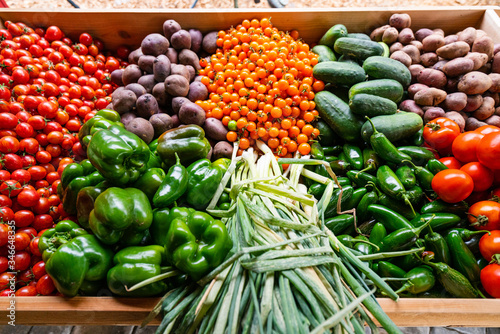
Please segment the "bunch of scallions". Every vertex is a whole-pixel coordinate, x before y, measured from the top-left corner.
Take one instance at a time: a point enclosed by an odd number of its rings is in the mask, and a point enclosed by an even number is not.
[[[152,311],[144,324],[163,311],[164,317],[156,333],[213,333],[222,334],[245,333],[365,333],[365,324],[375,333],[379,332],[373,318],[389,333],[402,333],[384,312],[373,295],[376,289],[396,301],[398,296],[384,280],[371,270],[365,261],[375,259],[378,254],[359,256],[339,242],[335,235],[324,226],[323,215],[335,188],[340,186],[329,165],[324,162],[303,157],[291,159],[276,159],[271,150],[262,142],[258,142],[258,149],[265,154],[259,157],[251,148],[238,157],[233,156],[232,162],[209,206],[206,211],[225,222],[233,242],[233,248],[224,262],[201,280],[181,286],[169,291]],[[307,192],[307,188],[298,181],[302,176],[327,185],[325,193],[319,201]],[[231,207],[226,211],[213,209],[223,191],[230,193]],[[308,170],[303,166],[324,164],[332,178],[327,178]],[[290,164],[283,174],[280,164]],[[337,208],[340,213],[340,197]]]

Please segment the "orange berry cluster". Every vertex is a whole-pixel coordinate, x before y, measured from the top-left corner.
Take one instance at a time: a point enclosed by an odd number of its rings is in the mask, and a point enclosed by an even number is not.
[[[318,63],[318,56],[309,50],[309,46],[298,38],[298,31],[283,32],[272,26],[269,18],[244,20],[241,24],[227,31],[219,31],[217,41],[218,51],[209,58],[201,60],[201,82],[207,86],[209,93],[209,100],[195,102],[206,111],[207,118],[213,117],[221,120],[228,129],[227,140],[231,142],[239,141],[239,150],[244,150],[254,145],[257,139],[264,141],[279,157],[289,157],[296,151],[303,155],[310,153],[310,143],[319,136],[319,131],[311,124],[318,116],[314,99],[315,93],[324,89],[324,83],[313,78],[313,66]]]

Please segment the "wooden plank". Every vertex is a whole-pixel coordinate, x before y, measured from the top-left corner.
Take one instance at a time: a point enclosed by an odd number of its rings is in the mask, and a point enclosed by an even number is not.
[[[329,9],[299,8],[276,11],[271,12],[267,9],[240,10],[236,9],[212,10],[158,10],[153,12],[145,10],[123,10],[91,11],[79,10],[41,11],[6,9],[0,10],[0,16],[1,20],[22,21],[34,26],[45,26],[56,24],[72,37],[78,36],[81,32],[86,31],[103,40],[110,49],[123,44],[133,47],[139,46],[142,39],[148,34],[154,32],[161,32],[163,22],[167,19],[174,19],[187,28],[197,28],[204,32],[228,28],[239,23],[244,19],[253,18],[272,17],[272,22],[281,30],[299,30],[301,37],[309,43],[316,42],[328,28],[337,23],[344,23],[350,32],[370,32],[375,26],[386,25],[391,14],[405,12],[412,16],[412,28],[417,29],[424,27],[433,28],[441,28],[447,33],[453,33],[469,26],[478,27],[488,7],[457,7],[388,8],[349,8]]]
[[[18,297],[16,301],[16,325],[107,325],[111,324],[121,326],[139,325],[157,302],[158,298],[143,298],[83,297],[68,298],[54,297]],[[460,327],[500,327],[500,300],[488,299],[402,299],[397,303],[389,299],[380,298],[379,302],[383,309],[398,326],[405,327],[443,327],[447,326]],[[4,319],[6,315],[6,308],[8,304],[8,298],[0,298],[0,319]],[[160,319],[158,318],[148,325],[159,325]]]

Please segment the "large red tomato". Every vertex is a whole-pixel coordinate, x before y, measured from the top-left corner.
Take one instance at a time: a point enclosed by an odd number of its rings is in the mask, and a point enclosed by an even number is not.
[[[468,174],[473,179],[474,183],[474,191],[478,192],[483,191],[488,189],[492,186],[494,179],[494,175],[492,171],[488,168],[483,165],[479,162],[470,162],[461,167],[460,169]]]
[[[487,233],[482,236],[479,242],[479,247],[481,254],[486,261],[491,261],[494,254],[500,254],[500,230],[494,230],[489,233]]]
[[[491,296],[495,298],[500,298],[500,265],[497,263],[491,263],[481,270],[480,277],[481,282],[486,292]]]
[[[487,167],[491,169],[500,169],[500,132],[492,132],[485,135],[481,140],[478,145],[477,150],[477,155],[478,161]]]
[[[486,230],[491,231],[500,229],[500,203],[493,201],[482,201],[475,203],[469,208],[468,215],[468,220],[476,229],[481,230]]]
[[[424,127],[423,136],[425,141],[433,148],[440,150],[446,149],[450,147],[455,139],[460,133],[460,129],[456,122],[450,119],[443,117],[439,117],[427,123]]]
[[[472,192],[474,188],[474,183],[472,178],[466,173],[458,169],[447,169],[437,173],[434,177],[431,184],[432,188],[443,201],[450,203],[456,203],[466,199]]]
[[[471,131],[462,133],[453,141],[452,148],[452,152],[454,157],[459,160],[463,162],[470,162],[477,161],[476,149],[480,141],[484,136],[484,135],[478,132]]]

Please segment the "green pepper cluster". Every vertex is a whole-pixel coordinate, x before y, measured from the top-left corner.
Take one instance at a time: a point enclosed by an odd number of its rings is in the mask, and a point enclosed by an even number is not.
[[[487,231],[469,231],[466,216],[468,205],[464,202],[449,204],[437,199],[431,187],[433,175],[447,167],[436,159],[432,151],[422,146],[423,142],[422,131],[392,143],[384,133],[377,131],[370,119],[372,130],[367,142],[344,142],[321,120],[318,125],[321,129],[321,139],[312,145],[311,158],[327,161],[337,177],[339,187],[335,187],[325,213],[325,226],[331,230],[341,242],[360,255],[383,253],[404,252],[401,256],[391,256],[386,259],[368,261],[369,265],[382,277],[390,278],[390,285],[399,293],[407,296],[472,298],[479,295],[477,287],[481,268],[486,265],[479,254],[478,243],[481,235]],[[309,192],[319,200],[327,186],[304,177]],[[330,177],[323,164],[308,168],[320,175]],[[340,198],[340,212],[337,206]]]
[[[91,295],[106,287],[114,294],[124,296],[154,296],[165,292],[176,283],[187,279],[198,280],[222,263],[233,247],[225,224],[202,211],[208,206],[230,163],[230,159],[220,159],[213,162],[206,158],[211,147],[201,127],[194,125],[185,126],[167,131],[148,146],[142,139],[125,129],[120,122],[120,115],[112,110],[101,110],[80,129],[79,138],[87,151],[88,159],[68,165],[63,171],[58,191],[61,197],[64,210],[75,219],[62,221],[42,235],[39,247],[45,261],[48,274],[52,277],[58,290],[66,296],[74,296],[78,294]],[[227,194],[217,203],[217,208],[226,208],[229,202]],[[150,281],[147,285],[131,289],[136,284]]]

